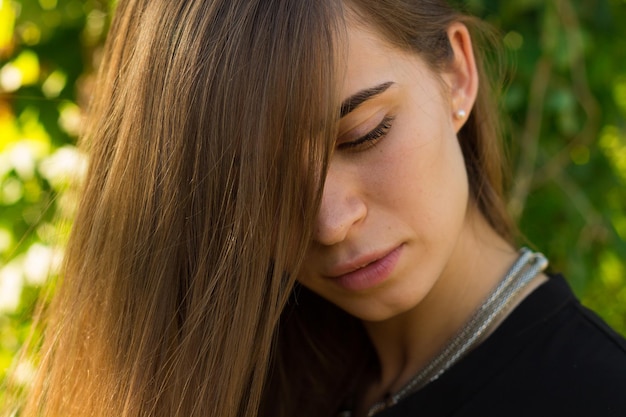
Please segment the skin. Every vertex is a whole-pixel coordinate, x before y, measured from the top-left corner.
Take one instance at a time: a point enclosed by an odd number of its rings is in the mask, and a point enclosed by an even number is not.
[[[455,57],[447,71],[437,75],[415,54],[392,47],[371,29],[353,23],[348,25],[348,48],[342,97],[349,97],[360,91],[391,82],[385,91],[367,100],[341,119],[336,149],[332,156],[312,245],[308,253],[300,283],[363,321],[380,360],[381,374],[364,388],[357,415],[364,415],[367,408],[387,393],[397,391],[428,362],[463,325],[505,274],[517,257],[517,251],[491,229],[470,196],[466,170],[457,134],[466,119],[455,117],[456,110],[463,109],[469,114],[476,98],[478,81],[469,32],[463,24],[452,24],[448,31]],[[359,290],[347,289],[329,277],[348,268],[358,268],[363,260],[383,256],[395,250],[399,255],[388,277],[378,284]],[[354,147],[350,145],[381,124],[386,118],[393,118],[379,139]],[[511,309],[546,278],[540,275],[513,305]]]

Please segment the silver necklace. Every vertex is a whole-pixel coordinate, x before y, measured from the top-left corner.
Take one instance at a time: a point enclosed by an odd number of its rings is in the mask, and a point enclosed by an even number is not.
[[[548,262],[543,254],[531,251],[527,248],[521,248],[519,257],[501,281],[463,327],[429,363],[402,388],[384,401],[376,403],[369,409],[367,417],[372,417],[376,414],[396,404],[401,400],[438,378],[468,352],[478,342],[485,332],[500,315],[520,291],[528,285],[533,278],[547,267]],[[342,414],[348,416],[351,414]]]

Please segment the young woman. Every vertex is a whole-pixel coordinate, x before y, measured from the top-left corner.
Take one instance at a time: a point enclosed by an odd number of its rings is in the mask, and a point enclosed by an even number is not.
[[[91,155],[90,171],[68,251],[64,277],[51,311],[39,375],[23,414],[29,416],[529,416],[626,416],[626,343],[575,300],[561,277],[544,275],[544,256],[514,246],[514,228],[503,206],[502,161],[492,92],[472,39],[479,36],[477,21],[454,11],[444,0],[125,0],[117,6],[84,143]]]

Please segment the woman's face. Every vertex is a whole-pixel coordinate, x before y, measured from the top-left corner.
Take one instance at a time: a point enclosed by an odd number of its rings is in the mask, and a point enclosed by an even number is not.
[[[385,320],[413,308],[428,294],[452,261],[455,247],[464,229],[468,204],[468,184],[464,162],[456,134],[462,123],[454,117],[456,99],[453,92],[456,80],[453,73],[436,76],[418,56],[389,46],[374,33],[354,26],[349,28],[347,67],[342,93],[344,100],[339,133],[327,176],[313,241],[307,256],[299,282],[311,290],[356,317],[368,321]]]

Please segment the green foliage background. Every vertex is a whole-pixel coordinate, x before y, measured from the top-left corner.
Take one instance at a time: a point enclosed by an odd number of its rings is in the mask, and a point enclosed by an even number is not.
[[[514,179],[511,184],[511,208],[528,240],[549,256],[554,271],[563,271],[584,303],[595,310],[620,332],[626,335],[626,29],[626,0],[472,0],[455,2],[494,25],[503,41],[507,86],[500,101],[504,112],[509,116],[507,137],[513,161]],[[84,173],[85,159],[74,146],[81,127],[81,118],[93,84],[93,73],[98,61],[109,18],[108,0],[0,0],[0,382],[28,333],[35,303],[43,285],[56,274],[76,200],[70,191]],[[34,367],[24,360],[16,375],[26,385]]]

